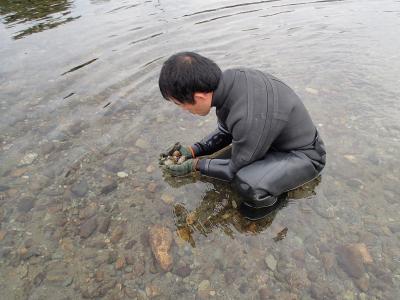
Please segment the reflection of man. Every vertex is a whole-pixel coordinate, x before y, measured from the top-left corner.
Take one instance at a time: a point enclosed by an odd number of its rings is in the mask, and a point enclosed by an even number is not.
[[[189,159],[182,164],[165,166],[166,170],[176,176],[184,175],[197,170],[204,175],[231,182],[244,197],[247,204],[253,207],[272,206],[277,200],[277,196],[284,192],[295,188],[315,178],[325,166],[325,154],[324,145],[305,107],[297,95],[284,83],[271,75],[247,68],[229,69],[222,73],[219,67],[211,60],[190,51],[173,55],[163,65],[159,80],[159,86],[163,97],[191,113],[203,116],[208,114],[212,106],[216,107],[216,112],[218,119],[218,128],[207,137],[189,147],[180,146],[180,152]],[[215,152],[231,144],[231,157],[226,159],[198,158]]]

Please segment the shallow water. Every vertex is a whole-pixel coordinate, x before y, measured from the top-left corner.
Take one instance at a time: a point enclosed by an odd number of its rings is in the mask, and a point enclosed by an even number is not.
[[[0,1],[0,286],[2,299],[75,299],[103,297],[107,299],[151,298],[206,299],[397,299],[400,293],[400,219],[399,215],[400,115],[399,87],[400,55],[400,3],[396,1],[312,1],[278,0],[246,2],[228,1],[58,1]],[[305,102],[327,146],[328,162],[321,179],[283,196],[281,205],[266,218],[256,222],[246,221],[234,207],[238,198],[228,185],[196,176],[177,180],[163,175],[157,164],[158,153],[177,140],[185,144],[193,143],[214,129],[216,119],[213,113],[204,118],[193,116],[162,100],[156,83],[162,62],[170,55],[180,50],[194,50],[215,60],[223,69],[238,66],[254,67],[276,75],[292,86]],[[160,224],[171,230],[173,263],[171,272],[164,272],[155,260],[149,244],[149,227]]]

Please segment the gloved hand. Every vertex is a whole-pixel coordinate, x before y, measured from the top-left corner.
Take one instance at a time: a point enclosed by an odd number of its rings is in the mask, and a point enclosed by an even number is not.
[[[187,160],[181,164],[179,164],[169,165],[165,166],[165,170],[173,176],[181,176],[186,175],[192,172],[196,171],[196,167],[199,159],[189,159]]]
[[[163,162],[167,156],[172,156],[175,151],[179,151],[181,155],[181,156],[185,156],[187,159],[192,158],[194,158],[190,147],[188,146],[183,146],[179,143],[181,142],[176,142],[175,144],[168,148],[165,152],[160,154],[160,156],[159,161],[161,165],[165,164]]]

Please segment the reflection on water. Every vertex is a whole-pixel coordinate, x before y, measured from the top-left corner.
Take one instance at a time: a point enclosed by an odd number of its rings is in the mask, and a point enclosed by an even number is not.
[[[125,1],[76,1],[1,1],[0,52],[0,298],[11,299],[191,299],[346,299],[350,300],[397,299],[400,292],[399,194],[400,112],[398,81],[400,38],[400,10],[395,0],[309,1],[284,0],[268,1]],[[184,113],[160,98],[157,80],[162,63],[170,54],[183,50],[194,50],[212,58],[224,68],[247,65],[277,75],[295,89],[309,110],[327,146],[329,158],[321,179],[283,195],[281,201],[260,220],[252,221],[240,215],[240,199],[227,184],[196,175],[183,178],[168,178],[157,166],[158,153],[177,140],[186,145],[194,142],[215,129],[215,114],[202,118]],[[163,270],[150,245],[155,239],[150,228],[156,225],[162,229],[172,263],[170,271]],[[79,16],[79,20],[34,34],[21,35]]]
[[[1,17],[0,20],[9,27],[13,27],[17,25],[23,24],[23,27],[29,27],[27,28],[21,29],[12,37],[15,39],[19,39],[31,34],[44,31],[44,30],[51,29],[79,18],[79,16],[71,17],[71,9],[73,5],[73,2],[68,0],[20,0],[16,1],[10,0],[4,0],[0,2],[0,13]]]

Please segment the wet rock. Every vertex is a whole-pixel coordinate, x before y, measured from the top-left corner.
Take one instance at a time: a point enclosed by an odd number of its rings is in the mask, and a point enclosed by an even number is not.
[[[19,212],[26,213],[28,212],[34,207],[36,199],[30,197],[26,197],[19,200],[19,201],[17,205],[17,209]]]
[[[362,277],[354,280],[355,285],[362,291],[365,292],[367,292],[369,288],[369,278],[368,274],[364,274]]]
[[[305,90],[307,93],[314,95],[318,95],[319,93],[319,91],[315,89],[310,87],[306,87]]]
[[[79,235],[83,238],[88,238],[96,229],[98,225],[96,217],[92,217],[84,222],[80,227]]]
[[[146,287],[146,294],[149,298],[153,298],[157,296],[161,295],[161,289],[157,286],[154,284],[148,284]]]
[[[41,175],[37,175],[33,177],[32,180],[30,184],[30,188],[32,191],[36,193],[47,187],[51,184],[51,179],[45,176]]]
[[[4,192],[8,190],[9,188],[9,187],[4,185],[0,185],[0,192]]]
[[[128,173],[124,172],[117,172],[117,176],[120,178],[125,178],[129,176]]]
[[[88,124],[84,123],[84,122],[80,120],[69,126],[69,128],[67,130],[70,134],[75,135],[77,135],[81,133],[84,129],[88,128]]]
[[[170,271],[173,263],[173,259],[170,253],[169,253],[172,241],[172,235],[171,231],[167,228],[163,226],[159,225],[155,225],[150,228],[149,235],[149,240],[151,247],[153,253],[157,261],[161,267],[165,271]]]
[[[336,248],[337,260],[340,267],[350,276],[356,278],[361,278],[365,272],[365,268],[363,262],[363,258],[360,252],[356,250],[356,248],[351,244],[347,245],[343,245]]]
[[[333,290],[332,292],[330,288],[327,284],[321,285],[320,285],[316,283],[312,283],[310,289],[310,296],[316,300],[328,300],[337,298],[335,296],[336,294]]]
[[[330,253],[325,253],[321,254],[322,261],[325,269],[325,270],[329,272],[332,268],[334,265],[336,260],[334,254]]]
[[[135,146],[144,150],[148,149],[150,147],[149,143],[145,140],[140,138],[135,142]]]
[[[110,193],[115,190],[118,186],[117,182],[112,180],[107,180],[101,190],[101,194],[105,194],[105,195]]]
[[[40,147],[40,151],[42,155],[46,155],[52,152],[53,150],[54,152],[55,146],[53,142],[45,142],[43,143],[42,143]]]
[[[164,193],[164,194],[161,195],[161,198],[164,203],[169,204],[173,204],[175,200],[174,196],[169,194]]]
[[[295,290],[300,290],[307,289],[310,285],[311,284],[307,277],[307,273],[303,270],[297,270],[289,273],[286,277],[286,279],[290,287]]]
[[[68,267],[67,263],[57,262],[51,262],[53,263],[49,264],[47,268],[46,281],[51,284],[56,285],[63,285],[68,277],[70,277],[68,273]]]
[[[37,159],[38,155],[37,153],[29,153],[27,154],[20,160],[19,165],[20,166],[33,164],[32,163]]]
[[[211,285],[209,280],[205,280],[201,281],[198,287],[197,292],[197,297],[201,299],[205,299],[209,298],[210,293],[211,289]]]
[[[104,271],[100,270],[97,270],[95,273],[95,280],[98,282],[102,282],[104,279],[105,278]]]
[[[110,241],[114,244],[118,243],[121,239],[124,233],[124,229],[120,226],[118,226],[112,231]]]
[[[273,294],[271,290],[267,287],[263,287],[258,290],[259,298],[261,300],[266,300],[271,299],[271,298]]]
[[[126,265],[126,261],[124,256],[120,256],[116,261],[115,266],[116,270],[122,270]]]
[[[79,217],[81,220],[84,219],[88,219],[96,214],[98,210],[98,207],[96,203],[90,203],[88,206],[83,209],[79,211]]]
[[[158,186],[159,185],[154,182],[150,182],[147,186],[147,191],[148,191],[152,193],[153,193],[157,190]]]
[[[240,293],[244,295],[248,293],[249,287],[249,285],[245,282],[244,282],[240,284],[239,289]]]
[[[89,187],[85,179],[83,179],[78,182],[77,182],[71,186],[71,192],[75,195],[79,197],[84,197],[87,193],[89,189]]]
[[[124,168],[124,161],[125,157],[113,157],[105,161],[104,166],[105,169],[110,172],[117,173],[123,170]]]
[[[103,217],[100,217],[99,220],[99,232],[104,234],[107,233],[111,222],[111,216],[107,216]]]
[[[133,270],[136,276],[142,276],[145,272],[145,262],[143,257],[139,257],[135,262],[133,266]]]
[[[267,266],[270,270],[274,271],[276,270],[277,262],[274,256],[270,254],[266,257],[265,262]]]
[[[236,273],[234,271],[230,270],[229,270],[225,272],[224,275],[225,282],[229,285],[233,283],[235,281],[236,277]]]
[[[7,231],[3,230],[0,230],[0,241],[2,241],[5,237],[7,235]]]
[[[20,168],[18,168],[11,171],[8,175],[13,178],[21,177],[23,175],[28,171],[28,168],[24,167]]]
[[[131,240],[129,241],[128,241],[125,245],[124,249],[129,250],[133,248],[133,246],[138,242],[135,240]]]
[[[108,260],[106,261],[110,264],[113,264],[118,259],[118,255],[117,251],[110,251],[108,255]]]
[[[44,272],[40,272],[34,277],[33,282],[33,283],[37,288],[37,286],[41,286],[40,285],[46,277],[46,274]]]
[[[299,299],[297,295],[296,294],[284,291],[283,292],[279,292],[275,294],[275,299],[284,300],[297,300]]]
[[[189,276],[192,270],[191,269],[189,265],[185,264],[185,265],[179,267],[175,270],[175,274],[178,276],[183,278]]]

